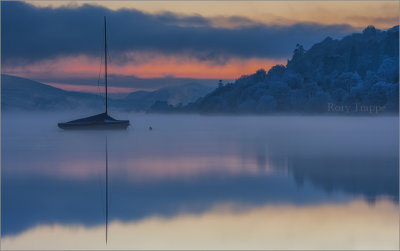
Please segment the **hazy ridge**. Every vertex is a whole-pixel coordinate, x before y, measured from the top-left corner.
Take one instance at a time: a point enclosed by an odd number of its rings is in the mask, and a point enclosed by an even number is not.
[[[99,110],[103,109],[105,104],[104,97],[96,94],[67,91],[28,79],[10,75],[2,74],[1,79],[2,100],[1,102],[3,111],[15,110],[30,111],[72,110],[82,109],[87,110]],[[154,91],[141,91],[133,92],[123,99],[117,99],[109,98],[109,104],[111,108],[120,111],[147,111],[155,101],[165,101],[171,104],[186,104],[195,100],[216,88],[196,83],[188,83],[183,85],[161,88]]]

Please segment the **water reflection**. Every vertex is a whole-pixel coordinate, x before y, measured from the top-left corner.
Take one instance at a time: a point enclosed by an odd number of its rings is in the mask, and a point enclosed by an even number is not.
[[[104,228],[99,226],[87,227],[80,225],[66,225],[60,224],[36,226],[16,236],[7,236],[2,239],[2,247],[13,249],[30,249],[34,247],[40,249],[95,249],[136,249],[141,250],[148,249],[152,250],[165,249],[169,250],[210,249],[246,250],[267,249],[289,249],[296,250],[300,249],[317,250],[329,249],[338,250],[342,249],[377,250],[395,250],[398,246],[398,209],[396,205],[385,200],[380,200],[373,208],[360,199],[350,203],[340,204],[330,203],[298,207],[291,205],[269,205],[247,209],[237,208],[233,205],[221,205],[201,214],[180,214],[172,218],[150,217],[137,222],[111,221],[109,228],[109,239],[108,246],[104,246]]]
[[[50,126],[57,117],[49,117],[48,121],[31,120],[36,127],[18,128],[19,117],[3,117],[2,136],[2,233],[4,240],[2,247],[23,248],[24,243],[32,241],[31,247],[47,247],[66,249],[71,245],[75,248],[104,248],[104,220],[106,216],[106,176],[104,170],[108,162],[109,194],[109,242],[112,248],[176,248],[193,249],[212,248],[229,248],[235,243],[234,247],[271,249],[278,248],[322,248],[325,239],[325,248],[362,247],[367,244],[383,248],[399,242],[397,236],[398,218],[395,212],[398,208],[398,138],[396,118],[370,118],[366,126],[360,128],[358,124],[366,122],[364,118],[321,118],[263,117],[228,118],[192,116],[151,116],[137,115],[133,131],[108,133],[108,151],[104,151],[106,145],[105,134],[59,131]],[[60,234],[79,239],[75,244],[52,243],[48,237]],[[243,218],[242,225],[255,224],[256,231],[246,231],[236,225],[236,232],[229,228],[221,229],[219,225],[233,226]],[[375,218],[376,229],[369,231],[362,228],[370,217]],[[287,213],[281,224],[271,216],[279,218],[278,211]],[[142,236],[141,241],[127,242],[128,236]],[[165,233],[166,226],[182,226],[178,230]],[[328,235],[338,236],[337,243],[328,241]],[[146,124],[156,125],[151,132],[147,130]],[[298,229],[288,226],[297,219]],[[262,230],[270,234],[270,238],[262,237]],[[81,232],[85,239],[75,235],[75,231]],[[157,239],[158,246],[153,242],[143,240]],[[290,236],[293,242],[283,241]],[[209,241],[200,242],[202,236]],[[338,127],[332,128],[332,123],[337,123]],[[346,239],[345,232],[353,240]],[[381,225],[390,219],[390,224]],[[354,224],[349,229],[346,224]],[[167,243],[168,239],[176,242]]]
[[[398,186],[399,169],[398,166],[398,158],[394,157],[390,158],[377,157],[373,156],[358,157],[341,157],[325,156],[323,157],[317,156],[312,159],[306,158],[295,158],[291,159],[290,171],[298,184],[303,184],[308,179],[313,185],[322,189],[329,193],[339,190],[350,194],[361,195],[372,203],[381,196],[386,196],[397,203],[399,199]]]

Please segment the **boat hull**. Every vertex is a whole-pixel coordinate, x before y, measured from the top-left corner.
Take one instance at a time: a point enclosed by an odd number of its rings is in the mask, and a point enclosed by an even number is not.
[[[116,130],[125,130],[130,125],[129,121],[120,121],[122,122],[102,123],[58,123],[58,127],[65,130]]]
[[[80,130],[84,129],[89,130],[96,130],[101,129],[105,130],[116,129],[125,129],[130,125],[130,121],[128,120],[117,120],[111,117],[106,113],[102,113],[100,114],[88,117],[67,122],[63,123],[58,123],[58,127],[62,129],[71,130]]]

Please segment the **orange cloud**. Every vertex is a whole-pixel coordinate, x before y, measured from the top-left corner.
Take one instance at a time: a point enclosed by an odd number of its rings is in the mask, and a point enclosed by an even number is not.
[[[124,74],[133,74],[144,78],[153,77],[161,77],[171,75],[177,77],[200,78],[215,78],[230,79],[237,78],[245,74],[251,74],[261,68],[268,69],[278,63],[283,63],[280,61],[275,61],[268,59],[233,59],[224,65],[218,65],[207,62],[200,62],[196,60],[191,60],[187,61],[176,58],[158,58],[158,59],[139,65],[132,65],[128,64],[121,68],[113,67],[109,70]]]
[[[192,78],[211,79],[209,78],[234,79],[241,76],[254,73],[258,69],[262,68],[267,70],[276,64],[285,64],[284,60],[276,60],[256,58],[245,59],[235,58],[229,60],[223,64],[218,64],[208,61],[200,61],[196,59],[183,56],[152,55],[139,63],[133,60],[123,64],[113,64],[112,61],[108,68],[109,74],[127,75],[133,75],[143,78],[155,78],[168,76],[172,76],[182,78]],[[31,65],[3,68],[5,73],[33,78],[42,76],[51,77],[51,76],[58,77],[95,77],[99,75],[99,71],[103,70],[100,66],[100,59],[93,58],[82,55],[81,56],[67,57],[49,60],[45,60]],[[101,78],[103,73],[100,73]]]

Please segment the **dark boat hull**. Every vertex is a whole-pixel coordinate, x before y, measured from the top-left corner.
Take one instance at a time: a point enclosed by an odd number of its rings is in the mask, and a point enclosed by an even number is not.
[[[86,123],[78,124],[80,123],[71,124],[67,122],[68,123],[58,123],[58,127],[65,130],[92,130],[110,130],[108,129],[122,130],[126,129],[130,124],[129,121],[120,121],[122,122],[104,123],[89,123],[91,124]]]
[[[58,127],[62,129],[69,130],[107,130],[114,129],[119,130],[126,129],[130,124],[129,120],[117,120],[111,117],[106,113],[95,115],[90,117],[84,118],[63,123],[58,123]]]

